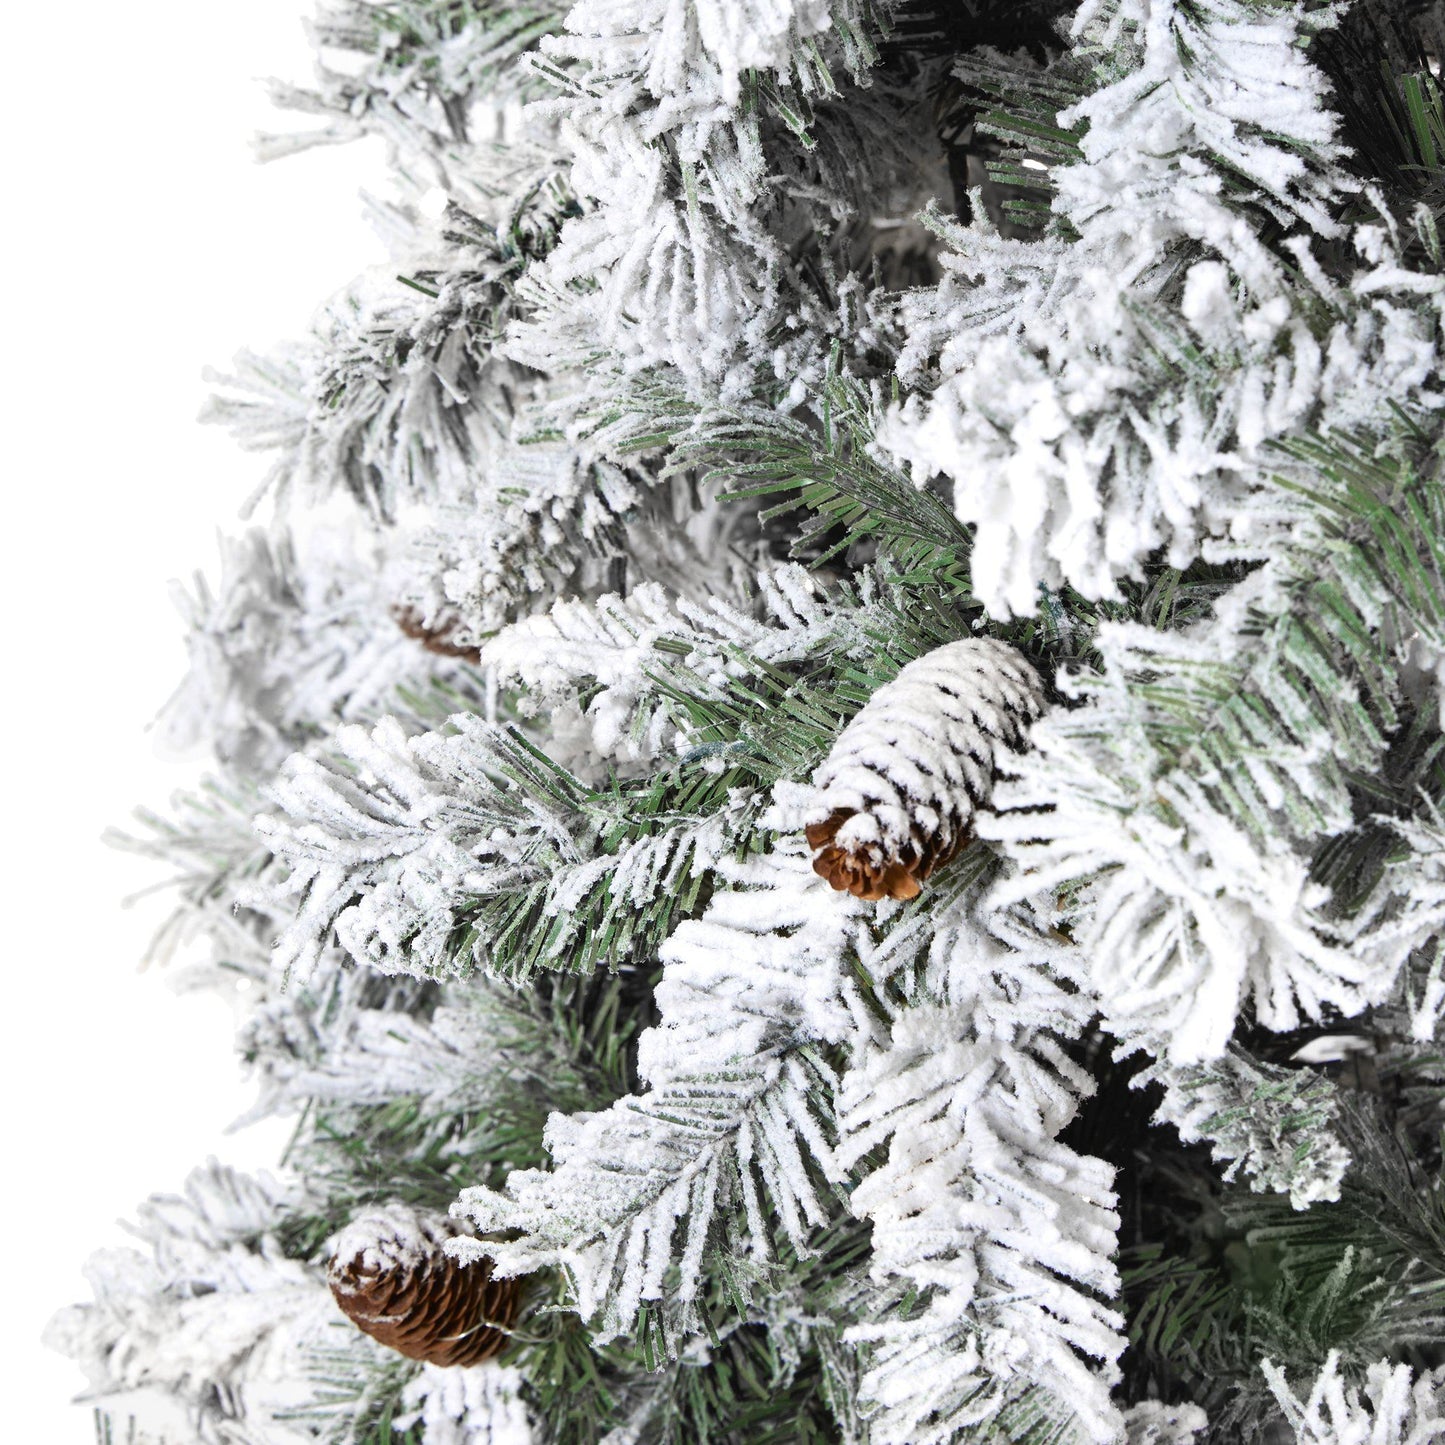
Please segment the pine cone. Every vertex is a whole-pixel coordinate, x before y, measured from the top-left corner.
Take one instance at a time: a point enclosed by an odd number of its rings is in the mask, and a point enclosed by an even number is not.
[[[507,1330],[517,1313],[521,1285],[517,1279],[492,1279],[490,1262],[484,1259],[465,1265],[442,1251],[447,1240],[467,1230],[447,1217],[395,1205],[355,1220],[337,1237],[327,1277],[338,1306],[363,1332],[404,1356],[441,1366],[471,1366],[496,1355],[508,1342]]]
[[[867,900],[913,898],[925,880],[969,841],[969,821],[991,795],[998,751],[1019,748],[1027,727],[1043,710],[1042,684],[1036,672],[1015,647],[983,637],[946,644],[904,667],[896,679],[880,688],[843,731],[813,779],[819,795],[804,832],[814,853],[813,868],[835,888]]]
[[[424,649],[440,656],[459,658],[475,663],[480,663],[480,648],[455,641],[458,625],[457,619],[431,626],[426,623],[419,612],[411,608],[394,608],[392,614],[403,634],[421,644]]]

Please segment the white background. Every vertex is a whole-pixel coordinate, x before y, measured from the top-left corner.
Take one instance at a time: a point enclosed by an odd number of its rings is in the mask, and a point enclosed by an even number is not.
[[[0,1414],[6,1439],[37,1445],[80,1445],[94,1439],[91,1411],[68,1403],[85,1383],[73,1364],[39,1345],[39,1332],[54,1309],[89,1296],[80,1267],[91,1250],[126,1242],[116,1223],[149,1193],[175,1190],[209,1153],[250,1168],[275,1162],[286,1133],[275,1125],[228,1136],[222,1131],[251,1100],[234,1054],[228,1005],[213,997],[173,994],[164,970],[137,971],[148,938],[167,910],[162,898],[122,911],[121,897],[157,881],[156,867],[103,847],[99,834],[143,802],[157,807],[198,773],[199,764],[160,759],[144,729],[180,678],[184,655],[167,579],[215,569],[217,529],[237,530],[237,509],[267,465],[194,417],[205,395],[200,369],[304,331],[313,307],[383,252],[361,219],[360,186],[384,184],[376,145],[325,149],[261,167],[250,156],[252,134],[313,123],[272,110],[258,77],[309,78],[311,61],[300,23],[310,0],[155,0],[141,7],[86,0],[79,4],[18,6],[6,23],[9,72],[1,100],[5,141],[5,517],[3,705],[4,970],[0,1169],[4,1295],[0,1308]]]

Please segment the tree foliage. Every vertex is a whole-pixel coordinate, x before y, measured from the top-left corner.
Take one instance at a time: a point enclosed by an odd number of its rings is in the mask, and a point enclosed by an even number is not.
[[[211,1168],[141,1208],[141,1252],[97,1260],[94,1303],[62,1313],[51,1335],[85,1365],[112,1439],[456,1445],[847,1442],[856,1445],[1422,1442],[1440,1431],[1445,964],[1445,459],[1440,438],[1445,142],[1439,9],[1396,0],[977,0],[949,7],[903,0],[327,0],[313,24],[318,74],[276,98],[317,121],[265,152],[382,135],[396,188],[373,208],[394,258],[329,302],[310,337],[223,378],[210,413],[271,458],[253,526],[182,599],[192,664],[165,717],[172,738],[211,745],[214,775],[123,841],[170,867],[179,906],[159,945],[209,939],[194,983],[250,986],[238,1043],[265,1112],[297,1121],[277,1181]],[[453,1247],[526,1279],[526,1307],[504,1361],[461,1373],[402,1360],[348,1329],[325,1295],[327,1242],[357,1213],[393,1202],[454,1209],[472,1230]],[[842,799],[855,816],[892,808],[878,844],[951,831],[918,898],[868,901],[828,887],[803,834]],[[970,766],[941,752],[966,720]]]

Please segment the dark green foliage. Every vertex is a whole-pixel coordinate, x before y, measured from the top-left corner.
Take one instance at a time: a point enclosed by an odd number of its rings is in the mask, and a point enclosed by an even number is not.
[[[597,1347],[561,1292],[537,1297],[508,1360],[527,1377],[529,1398],[540,1419],[546,1445],[595,1445],[622,1418],[634,1423],[639,1445],[751,1445],[832,1444],[855,1438],[847,1360],[834,1328],[820,1319],[811,1327],[739,1314],[723,1291],[710,1301],[707,1312],[717,1324],[680,1359],[671,1359],[656,1336],[662,1322],[645,1313],[633,1341]],[[867,1232],[847,1223],[819,1242],[818,1256],[801,1262],[784,1250],[773,1279],[774,1300],[817,1298],[820,1292],[846,1297],[866,1266]]]
[[[1341,1132],[1354,1157],[1340,1201],[1295,1212],[1284,1198],[1258,1195],[1213,1179],[1202,1149],[1182,1149],[1166,1130],[1149,1129],[1138,1106],[1118,1116],[1135,1131],[1132,1147],[1120,1136],[1110,1141],[1109,1155],[1123,1160],[1128,1223],[1121,1237],[1130,1346],[1125,1362],[1129,1392],[1203,1403],[1210,1417],[1210,1442],[1269,1442],[1276,1406],[1257,1370],[1260,1358],[1270,1358],[1291,1377],[1312,1378],[1332,1349],[1340,1351],[1345,1372],[1362,1377],[1364,1367],[1386,1354],[1428,1369],[1445,1360],[1445,1180],[1409,1128],[1376,1078],[1365,1075],[1342,1115]],[[1432,1112],[1437,1125],[1445,1090],[1432,1088]]]
[[[310,1426],[326,1445],[423,1445],[423,1431],[420,1421],[401,1429],[395,1422],[406,1417],[401,1394],[419,1369],[414,1362],[389,1352],[338,1349],[314,1351],[309,1365],[315,1391],[312,1404],[280,1416],[286,1421]]]
[[[549,1113],[601,1108],[636,1086],[633,1052],[637,1033],[648,1023],[649,981],[632,971],[579,976],[555,973],[536,979],[527,990],[508,995],[485,983],[450,985],[449,1006],[472,1019],[484,1073],[469,1076],[465,1054],[454,1061],[450,1097],[442,1099],[402,1095],[369,1107],[312,1101],[303,1115],[284,1162],[306,1179],[310,1194],[326,1201],[324,1211],[289,1216],[283,1235],[288,1255],[313,1259],[327,1238],[354,1216],[394,1200],[445,1212],[464,1186],[498,1181],[513,1169],[537,1167],[546,1161],[541,1136]],[[487,998],[469,1006],[469,992],[486,988]],[[410,1017],[426,1016],[429,1007],[412,1005]]]
[[[586,863],[539,868],[533,881],[521,888],[503,890],[461,911],[452,943],[455,958],[466,959],[483,950],[490,969],[523,982],[541,968],[582,974],[636,963],[645,968],[676,923],[702,910],[709,890],[707,862],[699,855],[699,830],[728,785],[743,782],[742,772],[717,774],[679,768],[668,786],[666,781],[582,795],[584,826],[594,841],[593,857],[614,857],[631,865],[625,875],[617,868],[599,871]]]
[[[972,530],[956,520],[945,493],[916,485],[900,468],[879,459],[874,447],[879,416],[889,397],[846,372],[836,346],[827,378],[794,409],[762,397],[748,407],[701,409],[660,378],[641,379],[615,412],[594,418],[598,436],[621,455],[662,447],[670,470],[694,469],[734,504],[780,497],[760,518],[786,538],[786,555],[804,561],[832,584],[839,614],[855,609],[858,627],[901,665],[932,647],[967,636],[986,619],[968,590]],[[1197,562],[1184,572],[1160,560],[1143,583],[1125,582],[1120,601],[1087,600],[1072,589],[1042,596],[1039,614],[1002,625],[990,620],[990,634],[1005,637],[1042,664],[1045,677],[1062,665],[1095,665],[1093,637],[1102,620],[1137,620],[1168,632],[1198,621],[1248,569]],[[718,738],[734,739],[745,726],[783,718],[763,752],[811,734],[816,740],[807,754],[810,769],[854,710],[846,707],[821,733],[793,708],[772,688],[739,699],[733,724],[699,713],[697,679],[678,675],[671,690],[693,724],[716,721]],[[889,673],[828,678],[823,690],[860,704]],[[641,415],[654,419],[646,432],[637,431]],[[854,577],[854,585],[833,580],[838,572]]]
[[[761,515],[764,523],[802,510],[802,525],[778,529],[789,539],[787,554],[818,566],[874,561],[892,582],[956,594],[966,589],[968,534],[943,500],[870,453],[881,397],[843,371],[836,346],[827,377],[803,406],[789,408],[782,399],[763,395],[747,406],[702,409],[663,377],[639,380],[616,412],[595,417],[596,434],[621,454],[664,448],[668,470],[698,469],[705,481],[721,483],[725,498],[789,497]]]
[[[1431,66],[1432,53],[1438,63],[1440,34],[1439,12],[1428,6],[1412,7],[1384,0],[1354,0],[1338,23],[1316,37],[1311,52],[1331,81],[1343,135],[1352,152],[1351,163],[1364,179],[1383,184],[1392,203],[1403,213],[1415,201],[1423,201],[1438,223],[1445,205],[1445,121],[1440,86]]]

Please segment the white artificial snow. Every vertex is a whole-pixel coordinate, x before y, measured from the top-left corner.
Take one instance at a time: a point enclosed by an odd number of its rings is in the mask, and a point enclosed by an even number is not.
[[[1407,1365],[1382,1360],[1368,1366],[1363,1388],[1346,1383],[1339,1370],[1339,1351],[1331,1351],[1304,1400],[1288,1384],[1283,1371],[1266,1358],[1261,1363],[1262,1372],[1294,1433],[1294,1445],[1431,1445],[1445,1438],[1445,1370],[1425,1371],[1416,1376]]]
[[[747,389],[754,359],[776,346],[778,326],[785,318],[788,255],[765,211],[781,187],[767,169],[756,110],[744,104],[743,81],[750,71],[808,92],[816,56],[857,69],[857,58],[838,56],[839,38],[867,31],[860,7],[848,0],[629,0],[582,0],[567,15],[564,33],[543,40],[539,68],[565,67],[570,94],[537,108],[559,119],[561,139],[571,154],[570,186],[590,203],[586,214],[567,220],[555,249],[528,277],[544,313],[511,328],[511,356],[551,371],[571,333],[601,344],[627,370],[665,363],[702,394],[717,387],[725,398]]]
[[[386,719],[369,733],[359,726],[339,729],[335,741],[352,766],[342,769],[301,753],[288,761],[274,795],[291,819],[259,817],[256,827],[289,866],[283,881],[257,894],[264,899],[295,897],[299,905],[277,951],[279,967],[314,969],[333,931],[349,954],[388,971],[435,973],[445,967],[445,949],[459,905],[479,892],[516,885],[528,823],[561,842],[560,826],[511,802],[487,778],[492,732],[472,714],[452,737],[428,734],[412,741],[395,719]],[[358,882],[367,883],[357,902]]]
[[[531,709],[557,708],[576,698],[585,684],[596,684],[585,714],[592,749],[598,757],[625,764],[657,758],[689,746],[691,728],[682,709],[670,708],[656,681],[660,669],[674,657],[706,685],[741,676],[753,658],[767,667],[805,660],[824,647],[861,646],[867,642],[853,614],[825,605],[816,584],[803,567],[790,564],[761,571],[753,579],[756,595],[752,610],[722,594],[698,602],[668,591],[656,582],[644,582],[624,598],[610,593],[592,602],[568,599],[557,602],[548,613],[533,616],[500,631],[482,649],[482,660],[503,684],[524,686]]]
[[[544,911],[565,919],[583,893],[612,871],[617,905],[648,900],[662,887],[676,887],[690,870],[704,870],[723,845],[728,814],[683,821],[628,842],[610,861],[586,856],[589,839],[581,814],[560,802],[552,808],[501,782],[516,751],[506,731],[469,713],[452,718],[448,730],[409,738],[396,719],[384,719],[371,731],[344,727],[335,734],[340,760],[297,754],[287,762],[271,796],[285,812],[257,818],[256,827],[282,862],[247,894],[262,909],[292,913],[273,958],[282,975],[308,975],[320,966],[333,938],[352,957],[387,972],[441,978],[487,960],[488,939],[474,936],[469,951],[457,952],[451,941],[467,911],[482,900],[510,895],[525,887],[545,887]]]
[[[476,172],[483,143],[515,121],[518,100],[529,88],[519,54],[528,48],[532,17],[524,8],[520,24],[514,12],[470,11],[468,24],[457,25],[450,14],[419,9],[409,13],[406,37],[412,56],[407,66],[397,64],[402,34],[386,12],[367,0],[328,0],[307,23],[318,60],[310,87],[272,81],[271,93],[277,105],[322,119],[323,124],[257,138],[259,158],[272,159],[314,146],[338,144],[373,135],[384,141],[394,173],[425,201],[434,186],[475,203],[489,195]],[[466,141],[458,133],[458,111],[465,117]]]
[[[1168,1406],[1156,1401],[1147,1401],[1130,1408],[1125,1414],[1126,1445],[1192,1445],[1198,1435],[1207,1428],[1208,1422],[1204,1411],[1197,1406],[1188,1404]]]
[[[1347,740],[1285,689],[1274,689],[1275,717],[1254,716],[1251,724],[1268,744],[1243,750],[1233,777],[1220,779],[1214,735],[1231,735],[1234,715],[1221,708],[1215,717],[1207,691],[1185,737],[1199,744],[1183,766],[1170,766],[1160,754],[1179,737],[1179,722],[1130,681],[1151,673],[1170,677],[1182,695],[1216,672],[1226,699],[1241,671],[1270,660],[1249,641],[1253,606],[1267,606],[1289,575],[1287,565],[1258,571],[1220,605],[1214,627],[1190,637],[1133,626],[1105,626],[1098,637],[1105,667],[1102,677],[1062,685],[1089,700],[1081,709],[1057,710],[1033,729],[1031,751],[1008,764],[1019,776],[996,789],[997,815],[979,823],[982,834],[1003,840],[1025,869],[1004,891],[1010,896],[1084,879],[1087,904],[1077,934],[1112,1031],[1124,1037],[1147,1033],[1179,1065],[1219,1057],[1247,1000],[1267,1027],[1287,1030],[1331,1007],[1351,1015],[1390,996],[1401,960],[1352,947],[1327,918],[1328,890],[1310,878],[1310,842],[1294,850],[1284,843],[1296,831],[1307,841],[1354,825],[1344,767],[1373,765],[1381,741],[1351,691],[1335,698],[1354,734]],[[1226,811],[1219,801],[1226,784],[1244,804]],[[1029,810],[1050,809],[1042,826]]]
[[[1333,1084],[1307,1069],[1290,1070],[1257,1062],[1233,1047],[1219,1058],[1202,1064],[1175,1064],[1159,1057],[1138,1072],[1132,1086],[1159,1085],[1163,1095],[1155,1118],[1175,1126],[1183,1143],[1207,1142],[1225,1180],[1244,1174],[1255,1191],[1288,1195],[1293,1208],[1305,1209],[1318,1202],[1337,1200],[1351,1156],[1334,1131],[1339,1102]],[[1152,1052],[1163,1056],[1168,1050],[1154,1039]]]
[[[1021,653],[997,639],[974,638],[941,646],[904,667],[896,679],[878,688],[840,735],[814,777],[817,793],[807,821],[820,823],[836,810],[852,813],[834,835],[838,846],[855,850],[878,844],[886,854],[909,848],[917,833],[949,844],[990,795],[1000,754],[1018,747],[1044,705],[1041,681]]]
[[[273,1231],[297,1201],[266,1177],[253,1179],[213,1162],[189,1176],[184,1196],[155,1196],[142,1209],[134,1231],[150,1251],[111,1250],[95,1255],[87,1269],[96,1302],[62,1311],[47,1328],[47,1341],[78,1360],[90,1381],[87,1397],[109,1412],[135,1415],[162,1445],[297,1445],[314,1437],[303,1425],[290,1425],[277,1416],[310,1402],[312,1392],[300,1361],[341,1320],[319,1269],[284,1255]]]
[[[401,685],[445,668],[438,658],[419,656],[420,648],[397,627],[381,579],[382,548],[358,526],[314,529],[297,544],[284,532],[269,536],[259,529],[222,542],[222,572],[216,596],[198,575],[194,594],[179,591],[176,599],[189,625],[190,664],[187,677],[162,714],[162,735],[174,746],[188,748],[205,741],[221,761],[252,775],[273,771],[287,755],[342,721],[388,709]]]
[[[1086,124],[1079,163],[1054,168],[1055,212],[1077,235],[1068,242],[1000,239],[985,222],[946,228],[943,283],[903,297],[900,314],[909,333],[899,361],[904,378],[923,382],[936,354],[937,384],[894,406],[878,444],[912,466],[916,478],[949,477],[957,515],[975,527],[974,592],[999,616],[1036,612],[1040,587],[1072,586],[1088,597],[1109,597],[1160,548],[1179,567],[1201,554],[1257,557],[1257,540],[1238,530],[1240,516],[1268,474],[1270,442],[1328,423],[1339,428],[1388,423],[1390,400],[1405,394],[1438,408],[1438,328],[1415,298],[1441,299],[1441,278],[1420,276],[1398,262],[1397,243],[1371,227],[1367,267],[1342,294],[1308,264],[1310,237],[1338,234],[1330,209],[1359,186],[1339,169],[1333,118],[1321,103],[1326,85],[1301,43],[1313,23],[1305,5],[1277,6],[1268,17],[1238,0],[1192,5],[1103,0],[1083,7],[1072,24],[1074,43],[1112,53],[1115,78],[1059,117],[1061,125]],[[1298,230],[1290,240],[1306,280],[1292,281],[1221,184],[1218,157],[1254,185],[1250,199]],[[1343,314],[1322,341],[1303,320],[1319,285]],[[1170,271],[1192,256],[1179,312],[1158,298]],[[1176,314],[1192,327],[1204,358],[1187,359]]]
[[[536,1438],[521,1391],[522,1376],[514,1369],[491,1361],[471,1368],[441,1367],[426,1363],[402,1395],[402,1405],[409,1413],[394,1421],[394,1429],[405,1430],[420,1421],[423,1445],[532,1445]]]
[[[1409,820],[1392,819],[1389,824],[1407,846],[1407,851],[1388,865],[1379,890],[1379,911],[1365,910],[1356,930],[1355,947],[1393,977],[1399,973],[1398,1000],[1407,1012],[1410,1036],[1422,1043],[1437,1040],[1445,1010],[1445,946],[1440,935],[1445,923],[1445,820],[1432,805],[1421,818]]]
[[[841,1041],[851,1030],[840,964],[866,910],[839,898],[810,869],[798,842],[748,864],[722,868],[733,886],[718,893],[702,917],[681,924],[663,950],[664,971],[655,996],[662,1020],[639,1040],[638,1069],[649,1088],[596,1113],[550,1117],[545,1135],[553,1169],[515,1171],[503,1189],[464,1189],[458,1205],[482,1233],[516,1232],[485,1247],[500,1274],[523,1273],[542,1266],[565,1266],[576,1288],[579,1311],[604,1341],[630,1329],[641,1304],[668,1297],[688,1306],[698,1297],[709,1231],[724,1228],[741,1262],[771,1258],[769,1218],[776,1219],[795,1248],[806,1253],[808,1231],[826,1219],[809,1167],[837,1179],[816,1100],[829,1075],[823,1062],[802,1056],[799,1045]],[[450,1249],[465,1258],[470,1246],[459,1240]]]
[[[381,1274],[415,1271],[425,1265],[457,1231],[445,1222],[405,1204],[394,1202],[379,1209],[370,1210],[352,1219],[328,1244],[327,1251],[333,1262],[332,1271],[333,1288],[346,1289],[346,1271]]]
[[[1099,1301],[1118,1291],[1111,1166],[1078,1154],[1056,1138],[1092,1084],[1058,1044],[1085,1024],[1089,1005],[1066,985],[1073,965],[1066,952],[1015,921],[1006,924],[1015,948],[981,931],[973,916],[977,898],[967,894],[939,917],[923,971],[928,1001],[898,1010],[890,1034],[863,1048],[843,1077],[839,1098],[840,1161],[854,1164],[885,1143],[888,1157],[853,1189],[850,1208],[873,1223],[872,1277],[905,1281],[928,1301],[913,1318],[852,1326],[848,1338],[869,1344],[873,1356],[859,1388],[877,1407],[872,1438],[882,1445],[941,1445],[965,1426],[987,1420],[1021,1387],[1037,1388],[1049,1401],[1048,1412],[1101,1444],[1118,1440],[1121,1421],[1108,1396],[1122,1344],[1122,1316]],[[887,953],[869,961],[874,973],[887,965]]]

